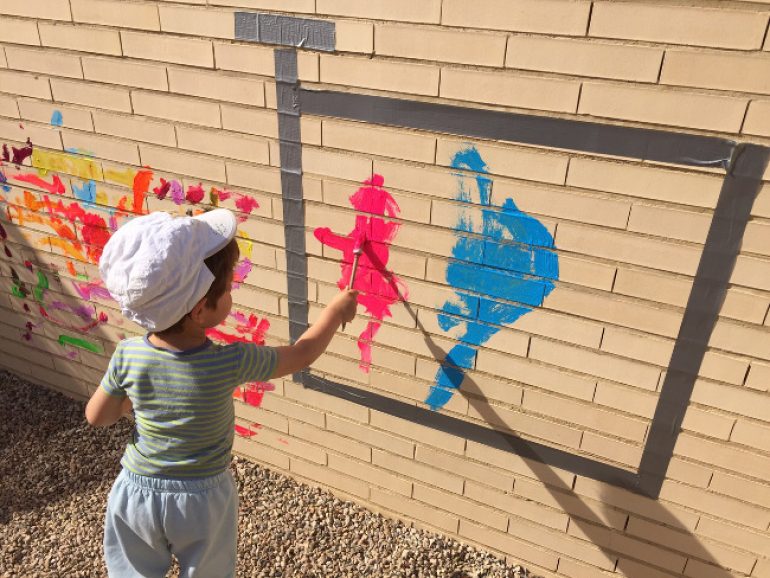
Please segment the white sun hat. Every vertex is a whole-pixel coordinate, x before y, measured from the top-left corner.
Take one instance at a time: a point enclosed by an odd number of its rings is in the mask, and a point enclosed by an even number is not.
[[[228,209],[216,209],[194,217],[174,217],[161,211],[134,218],[116,231],[106,244],[99,262],[100,273],[107,289],[120,306],[124,316],[150,331],[157,332],[167,329],[183,318],[205,296],[215,279],[203,261],[221,250],[235,237],[237,226],[236,216]]]

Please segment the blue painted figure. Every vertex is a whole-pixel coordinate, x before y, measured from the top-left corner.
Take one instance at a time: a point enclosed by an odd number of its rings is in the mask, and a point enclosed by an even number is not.
[[[51,120],[50,123],[52,126],[62,126],[63,124],[63,116],[60,110],[54,110],[52,114]]]
[[[550,233],[538,220],[520,211],[512,199],[506,199],[501,207],[491,207],[492,180],[488,176],[488,167],[476,148],[471,146],[456,153],[450,166],[458,170],[458,200],[468,204],[468,208],[461,210],[456,228],[457,238],[446,273],[447,282],[456,291],[456,298],[446,302],[437,318],[444,332],[456,328],[452,333],[460,342],[449,351],[436,376],[436,380],[425,402],[435,411],[445,406],[464,379],[464,369],[473,368],[477,348],[487,342],[502,326],[512,324],[523,315],[542,304],[544,299],[554,288],[554,282],[558,277],[558,259]]]

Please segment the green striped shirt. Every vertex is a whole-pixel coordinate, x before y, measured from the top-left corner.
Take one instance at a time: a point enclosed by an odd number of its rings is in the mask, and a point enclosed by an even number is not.
[[[264,381],[270,378],[276,366],[277,354],[274,348],[239,342],[222,346],[208,341],[199,347],[181,353],[154,347],[145,336],[120,341],[100,385],[109,395],[129,397],[134,407],[135,425],[133,436],[126,449],[121,462],[122,466],[135,474],[170,478],[187,477],[206,477],[220,473],[229,467],[234,434],[234,409],[232,395],[235,387],[247,382]]]

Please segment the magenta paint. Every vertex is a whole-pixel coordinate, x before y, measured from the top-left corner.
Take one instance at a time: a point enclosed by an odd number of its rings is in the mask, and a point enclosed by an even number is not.
[[[177,205],[182,205],[185,201],[185,196],[183,187],[181,183],[177,180],[173,180],[170,184],[170,190],[172,201]]]
[[[252,212],[256,208],[260,206],[256,199],[250,196],[246,195],[239,195],[239,198],[237,198],[235,203],[238,210],[247,214]]]
[[[253,268],[253,263],[247,258],[245,258],[237,264],[234,270],[234,274],[233,281],[239,284],[243,282],[251,272]]]
[[[191,203],[196,204],[201,202],[205,196],[205,192],[200,182],[198,185],[194,186],[193,185],[189,186],[185,198]]]
[[[27,146],[20,148],[12,147],[13,155],[12,163],[16,165],[22,165],[25,160],[32,155],[33,150],[33,146],[30,139],[28,137],[27,142]]]
[[[160,186],[153,188],[153,191],[158,199],[161,200],[165,199],[171,187],[171,183],[160,177],[160,182],[161,182]]]

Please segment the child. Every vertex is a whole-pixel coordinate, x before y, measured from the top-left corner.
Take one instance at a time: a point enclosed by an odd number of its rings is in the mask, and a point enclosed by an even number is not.
[[[223,347],[209,342],[204,331],[223,322],[232,308],[231,283],[239,253],[235,238],[237,222],[232,212],[219,208],[196,217],[174,217],[160,212],[136,218],[119,229],[106,244],[99,265],[103,281],[125,316],[149,331],[145,336],[126,339],[118,344],[105,375],[86,407],[86,418],[92,426],[110,426],[133,409],[135,417],[134,432],[121,461],[123,467],[108,497],[104,540],[105,558],[110,578],[164,577],[170,566],[172,553],[179,560],[184,578],[230,577],[235,575],[237,532],[237,494],[229,468],[234,428],[233,390],[242,383],[281,377],[304,369],[322,354],[341,323],[351,321],[356,313],[357,291],[341,291],[323,311],[317,322],[293,345],[272,348],[237,342]]]

